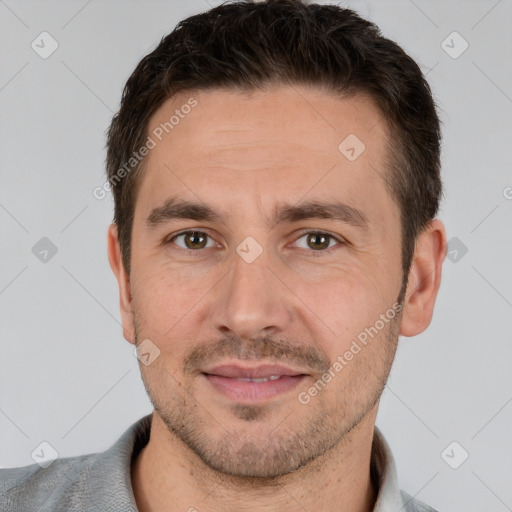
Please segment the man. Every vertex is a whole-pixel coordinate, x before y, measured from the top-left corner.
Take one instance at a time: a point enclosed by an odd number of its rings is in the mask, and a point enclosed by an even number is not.
[[[227,3],[184,21],[139,63],[126,85],[119,113],[114,118],[108,133],[107,171],[115,202],[115,218],[108,232],[108,256],[119,285],[124,338],[137,346],[143,382],[154,406],[153,414],[138,421],[108,452],[54,461],[46,470],[36,466],[1,471],[1,510],[76,511],[281,511],[288,510],[368,512],[434,510],[399,489],[391,451],[375,425],[379,401],[393,362],[399,335],[414,336],[429,327],[439,286],[446,243],[444,225],[435,217],[441,196],[439,122],[430,90],[417,65],[394,43],[382,37],[376,26],[337,6],[306,5],[297,0]]]

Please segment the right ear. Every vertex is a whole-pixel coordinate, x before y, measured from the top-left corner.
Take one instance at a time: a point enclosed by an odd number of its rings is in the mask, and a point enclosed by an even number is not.
[[[131,288],[129,277],[126,273],[122,258],[121,249],[118,236],[118,229],[114,223],[109,226],[107,237],[108,255],[109,263],[118,283],[120,302],[120,308],[123,332],[125,339],[130,343],[135,344],[135,333],[134,314],[132,305]]]

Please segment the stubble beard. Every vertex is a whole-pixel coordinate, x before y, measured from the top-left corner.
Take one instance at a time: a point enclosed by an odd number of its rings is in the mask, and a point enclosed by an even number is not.
[[[202,404],[194,393],[194,386],[185,390],[167,370],[160,368],[158,378],[154,374],[149,379],[145,370],[141,367],[144,386],[155,409],[170,433],[183,443],[185,450],[189,450],[208,468],[242,483],[260,486],[265,483],[272,485],[280,478],[308,465],[314,469],[315,463],[329,456],[339,444],[348,440],[348,435],[365,418],[378,402],[386,384],[396,350],[401,314],[391,320],[383,332],[372,343],[386,344],[370,357],[361,358],[359,353],[350,363],[352,371],[346,376],[347,367],[338,375],[307,405],[301,405],[294,394],[289,399],[296,401],[291,412],[277,414],[276,403],[258,405],[234,404],[226,411],[211,411],[209,404]],[[228,419],[232,427],[223,426],[229,414],[237,420]],[[333,398],[332,393],[338,381],[339,395]],[[136,324],[135,333],[137,343],[140,338]],[[302,420],[297,421],[296,406]],[[373,348],[364,347],[362,353]]]

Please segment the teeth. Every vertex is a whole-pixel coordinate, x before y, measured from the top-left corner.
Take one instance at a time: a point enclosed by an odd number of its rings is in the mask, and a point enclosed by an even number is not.
[[[265,382],[271,380],[271,381],[276,380],[280,378],[280,375],[272,375],[267,378],[236,378],[235,380],[243,382],[257,382],[255,383]]]

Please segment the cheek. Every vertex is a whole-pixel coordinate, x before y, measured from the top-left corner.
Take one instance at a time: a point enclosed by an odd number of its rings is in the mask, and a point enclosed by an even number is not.
[[[140,332],[139,336],[151,337],[162,342],[166,339],[175,338],[178,331],[181,337],[187,324],[184,320],[195,310],[204,292],[204,284],[202,287],[197,281],[191,280],[187,281],[183,279],[183,275],[163,271],[139,272],[134,278],[132,289],[134,306]]]
[[[315,313],[319,323],[323,324],[330,329],[325,330],[329,337],[338,345],[348,341],[362,329],[374,323],[389,306],[384,295],[386,288],[384,282],[372,274],[359,269],[350,268],[346,271],[334,273],[321,280],[305,283],[296,282],[294,288],[307,306]]]

